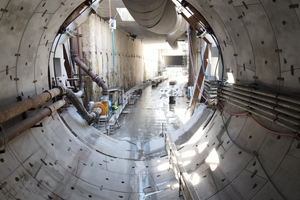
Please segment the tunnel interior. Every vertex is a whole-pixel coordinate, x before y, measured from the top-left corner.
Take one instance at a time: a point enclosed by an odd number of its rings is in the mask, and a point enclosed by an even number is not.
[[[279,1],[271,0],[179,0],[149,1],[127,0],[120,1],[44,0],[2,0],[0,4],[0,61],[0,81],[2,87],[0,91],[0,170],[0,199],[70,199],[74,200],[89,199],[235,199],[299,199],[300,173],[300,112],[299,90],[300,86],[299,33],[299,2],[295,0]],[[106,86],[113,87],[124,85],[124,102],[128,102],[133,91],[144,87],[150,79],[158,75],[158,52],[146,45],[161,38],[174,49],[179,48],[179,42],[184,38],[189,45],[189,81],[194,90],[190,105],[191,118],[180,127],[172,128],[167,119],[160,129],[161,136],[142,142],[137,139],[134,143],[110,137],[90,124],[105,108],[101,108],[92,112],[85,111],[81,102],[73,101],[71,96],[86,96],[86,103],[107,96]],[[146,29],[156,34],[141,39],[139,34],[129,33],[117,28],[112,28],[109,19],[101,17],[101,13],[109,13],[107,7],[110,3],[125,5],[141,30]],[[77,77],[70,77],[67,69],[75,69],[74,55],[80,57],[87,69],[83,74],[95,73],[78,77],[91,83],[83,89],[74,83]],[[169,110],[158,99],[152,107],[162,107],[161,116],[168,116]],[[209,94],[217,94],[214,98],[205,94],[205,86]],[[81,39],[84,45],[74,46]]]

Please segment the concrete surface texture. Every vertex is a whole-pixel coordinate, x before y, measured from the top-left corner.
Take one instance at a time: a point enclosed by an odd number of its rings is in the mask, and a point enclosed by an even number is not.
[[[120,140],[107,136],[86,123],[71,105],[56,111],[26,131],[17,132],[17,137],[1,146],[0,159],[0,199],[74,199],[180,199],[178,184],[173,172],[169,167],[167,156],[157,151],[146,159],[141,140],[124,139]],[[249,199],[253,200],[270,199],[299,199],[300,155],[299,141],[289,129],[260,117],[252,118],[228,103],[223,102],[225,109],[213,110],[202,105],[194,110],[194,115],[183,126],[177,127],[172,125],[172,118],[159,117],[160,121],[154,121],[154,131],[149,131],[149,136],[157,137],[160,122],[165,120],[180,153],[180,161],[184,167],[193,187],[200,199]],[[299,1],[240,0],[226,1],[187,0],[191,5],[203,15],[210,25],[219,43],[224,62],[220,61],[219,69],[224,68],[224,72],[231,72],[236,83],[244,85],[254,83],[261,88],[283,93],[298,99],[300,82],[299,31]],[[83,1],[79,0],[52,1],[34,0],[1,0],[0,5],[0,84],[0,107],[2,108],[18,101],[26,99],[50,89],[52,78],[60,63],[64,67],[63,45],[66,45],[70,32],[61,34],[65,30],[60,26]],[[145,73],[146,65],[152,64],[134,56],[147,57],[142,51],[144,45],[137,41],[128,41],[127,36],[117,33],[116,39],[120,52],[116,52],[118,66],[114,69],[112,65],[97,72],[107,77],[109,85],[121,83],[128,89],[140,83],[155,73],[155,68]],[[96,66],[103,66],[111,64],[110,33],[106,28],[100,41],[85,38],[85,60],[89,63],[91,68],[97,70]],[[53,101],[49,101],[19,115],[1,124],[0,138],[3,144],[7,132],[26,119],[33,117]],[[91,34],[95,30],[89,30],[87,26],[104,27],[104,22],[93,15],[89,18],[78,18],[77,24],[82,19],[88,19],[84,38]],[[147,146],[156,150],[164,145],[163,138],[153,138]],[[159,104],[148,108],[162,107],[160,100],[154,100],[148,105]],[[200,65],[194,56],[194,67]],[[55,58],[61,58],[54,67]],[[143,139],[141,127],[138,136]],[[98,43],[107,42],[103,48]],[[216,74],[221,77],[221,69]],[[160,115],[162,111],[154,110]],[[66,79],[63,71],[62,78]]]
[[[157,75],[158,67],[159,51],[149,45],[144,45],[141,40],[133,40],[125,34],[117,30],[114,31],[114,37],[113,35],[108,23],[96,15],[91,15],[86,22],[83,23],[81,27],[82,33],[82,39],[83,43],[82,46],[84,54],[84,62],[101,77],[103,77],[109,87],[119,86],[122,85],[126,91],[127,90],[138,84],[147,80]],[[99,99],[100,89],[96,84],[93,84],[91,95],[92,96],[91,100]],[[112,36],[114,39],[114,43],[112,43]],[[112,48],[114,45],[114,53]]]

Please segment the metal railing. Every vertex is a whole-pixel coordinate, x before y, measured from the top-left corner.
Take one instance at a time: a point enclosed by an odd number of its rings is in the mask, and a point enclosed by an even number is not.
[[[162,124],[162,129],[165,140],[165,145],[167,153],[168,153],[169,163],[170,169],[172,165],[172,168],[175,174],[175,176],[179,183],[179,197],[183,196],[185,200],[199,200],[200,198],[194,188],[190,180],[189,176],[180,160],[180,156],[177,150],[177,148],[171,137],[169,135],[167,131],[166,132],[165,124]]]

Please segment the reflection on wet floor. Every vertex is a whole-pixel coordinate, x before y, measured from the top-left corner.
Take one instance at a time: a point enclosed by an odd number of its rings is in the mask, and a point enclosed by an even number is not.
[[[179,82],[175,85],[169,85],[169,81],[167,79],[156,87],[152,87],[150,84],[144,88],[142,94],[138,98],[134,105],[130,105],[128,104],[119,118],[120,128],[116,128],[110,136],[116,139],[128,141],[136,146],[138,150],[142,151],[147,155],[147,148],[143,145],[152,140],[162,137],[163,126],[167,125],[168,131],[172,131],[178,129],[184,122],[181,121],[181,115],[186,115],[186,110],[189,104],[186,95],[186,91],[185,82]],[[169,96],[175,96],[175,104],[173,105],[169,104]]]
[[[79,115],[74,107],[63,114],[63,118],[71,128],[76,129],[76,137],[80,138],[79,143],[84,142],[84,145],[90,146],[94,154],[87,156],[95,163],[100,163],[102,168],[98,171],[86,170],[82,173],[96,184],[102,185],[104,189],[117,187],[117,182],[121,182],[120,190],[118,187],[115,191],[127,191],[118,197],[123,198],[127,195],[126,199],[135,200],[140,200],[175,199],[182,200],[182,196],[178,196],[179,192],[179,184],[176,178],[165,147],[165,140],[162,133],[163,129],[171,132],[181,126],[184,122],[181,118],[185,115],[185,111],[189,104],[186,95],[186,87],[184,87],[185,82],[170,86],[167,80],[152,88],[151,84],[142,84],[143,91],[135,103],[119,110],[119,112],[124,111],[119,117],[120,128],[116,128],[107,137],[106,126],[99,126],[99,131],[93,131],[96,124],[92,127],[88,126],[85,122]],[[99,174],[100,177],[105,176],[105,184],[97,179],[94,174]],[[175,104],[170,106],[169,99],[170,94],[174,96]]]

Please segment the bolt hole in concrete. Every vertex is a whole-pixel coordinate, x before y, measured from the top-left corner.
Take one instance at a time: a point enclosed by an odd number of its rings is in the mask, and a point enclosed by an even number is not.
[[[277,136],[278,141],[280,138],[281,140],[281,136]]]

